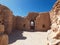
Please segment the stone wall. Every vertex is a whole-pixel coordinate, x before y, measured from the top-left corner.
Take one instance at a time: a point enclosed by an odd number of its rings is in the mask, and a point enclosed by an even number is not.
[[[8,35],[6,34],[2,34],[4,35],[0,35],[0,45],[8,45],[9,40],[8,39]]]
[[[13,14],[13,30],[23,30],[24,29],[23,25],[25,22],[24,23],[24,18],[19,16],[14,16]]]
[[[3,16],[1,17],[2,19],[2,23],[4,24],[6,33],[10,33],[12,29],[12,23],[13,19],[12,21],[13,16],[11,15],[13,15],[9,8],[5,7],[7,6],[0,5],[0,16]]]
[[[0,45],[8,45],[8,35],[4,33],[5,31],[5,26],[1,24],[3,23],[0,23]]]
[[[12,30],[16,30],[16,16],[13,15],[13,21]]]
[[[51,28],[49,32],[48,30],[49,34],[48,32],[48,38],[47,36],[48,40],[49,45],[51,44],[54,45],[59,45],[60,43],[60,37],[59,39],[60,35],[60,0],[57,0],[57,1],[54,5],[51,11],[50,12],[51,25]]]
[[[35,29],[34,30],[40,30],[40,26],[39,26],[41,24],[41,22],[44,22],[44,21],[39,21],[39,20],[45,20],[44,17],[47,17],[48,18],[48,20],[46,18],[47,22],[46,22],[48,27],[46,27],[48,29],[50,24],[50,22],[48,17],[50,16],[44,16],[45,14],[44,13],[41,13],[42,14],[36,13],[36,12],[31,12],[26,17],[14,16],[13,13],[10,11],[10,9],[5,6],[2,5],[0,5],[0,14],[1,16],[0,17],[2,18],[0,19],[2,24],[4,24],[5,27],[5,31],[6,33],[10,33],[12,30],[31,30],[31,27],[30,27],[31,26],[30,24],[32,19],[33,20],[35,24]],[[43,15],[40,18],[39,15]],[[37,23],[37,22],[39,22]],[[43,18],[42,17],[43,17]],[[42,19],[41,18],[42,18]],[[48,24],[49,23],[49,24]],[[45,30],[46,30],[46,29]]]
[[[0,6],[0,16],[1,14],[0,19],[1,23],[5,25],[5,30],[8,34],[9,33],[13,30],[31,30],[30,25],[31,22],[29,21],[33,20],[35,23],[35,29],[33,29],[38,31],[39,30],[46,30],[50,29],[50,24],[52,29],[52,25],[55,21],[56,24],[57,16],[59,13],[60,15],[60,13],[57,12],[59,12],[60,8],[58,7],[60,7],[60,3],[57,1],[50,12],[47,12],[43,13],[45,12],[39,13],[33,12],[29,13],[26,17],[14,16],[12,12],[11,13],[10,9],[5,6],[1,5]],[[58,2],[58,3],[57,4],[57,2]],[[44,27],[46,28],[43,28]]]
[[[23,30],[25,28],[23,26],[25,22],[24,23],[24,18],[19,16],[17,16],[16,19],[16,29],[19,30]]]
[[[28,13],[29,14],[25,17],[29,20],[35,20],[36,18],[36,17],[40,14],[35,12],[32,12]]]
[[[33,13],[29,13],[28,16],[27,16],[24,18],[23,29],[29,31],[27,30],[32,30],[30,26],[30,24],[31,22],[29,21],[33,20],[35,24],[35,26],[34,29],[35,27],[34,31],[40,31],[45,30],[46,32],[49,28],[50,29],[51,22],[50,21],[50,16],[48,12],[44,13],[39,13],[41,14],[37,13],[31,12]],[[43,23],[45,26],[45,28],[42,28]]]
[[[49,12],[43,12],[45,13],[40,13],[39,16],[37,16],[35,23],[35,30],[38,31],[48,31],[46,30],[50,29],[50,25],[51,25]]]
[[[5,29],[4,25],[0,24],[0,33],[4,33],[5,30],[4,27]]]
[[[51,28],[52,30],[54,26],[52,25],[54,24],[58,25],[56,26],[60,25],[60,17],[59,19],[60,15],[60,1],[57,1],[50,12],[50,16],[51,22]],[[56,28],[56,27],[55,26],[55,28]],[[58,28],[57,27],[57,29],[58,29]]]
[[[26,31],[30,30],[30,19],[29,21],[26,17],[24,20],[24,30],[28,30]]]
[[[24,22],[25,28],[24,26],[25,30],[28,30],[26,31],[31,30],[30,27],[30,21],[33,20],[35,21],[37,16],[39,15],[39,13],[31,12],[33,13],[29,13],[28,16],[25,17]]]

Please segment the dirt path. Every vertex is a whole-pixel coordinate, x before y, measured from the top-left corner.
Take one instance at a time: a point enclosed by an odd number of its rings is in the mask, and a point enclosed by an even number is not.
[[[10,42],[9,40],[9,45],[47,45],[46,39],[47,37],[47,33],[45,32],[23,32],[23,33],[19,31],[15,31],[17,32],[11,33],[13,34],[9,36],[10,38],[9,37]]]

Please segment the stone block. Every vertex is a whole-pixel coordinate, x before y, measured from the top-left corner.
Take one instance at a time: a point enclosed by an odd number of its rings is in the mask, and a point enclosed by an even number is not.
[[[6,34],[2,34],[4,35],[0,35],[0,45],[8,45],[8,35]]]
[[[1,33],[5,31],[4,26],[5,25],[0,25],[0,31]]]

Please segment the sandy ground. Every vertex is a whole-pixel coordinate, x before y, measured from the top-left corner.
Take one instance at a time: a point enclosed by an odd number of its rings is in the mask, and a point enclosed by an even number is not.
[[[9,45],[47,45],[47,33],[45,32],[31,32],[23,31],[25,32],[16,31],[14,32],[13,33],[9,35]]]

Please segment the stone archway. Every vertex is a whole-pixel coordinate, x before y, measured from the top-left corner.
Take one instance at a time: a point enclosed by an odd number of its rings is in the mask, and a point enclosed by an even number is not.
[[[35,28],[35,22],[36,21],[32,20],[30,22],[30,29],[34,30]]]

